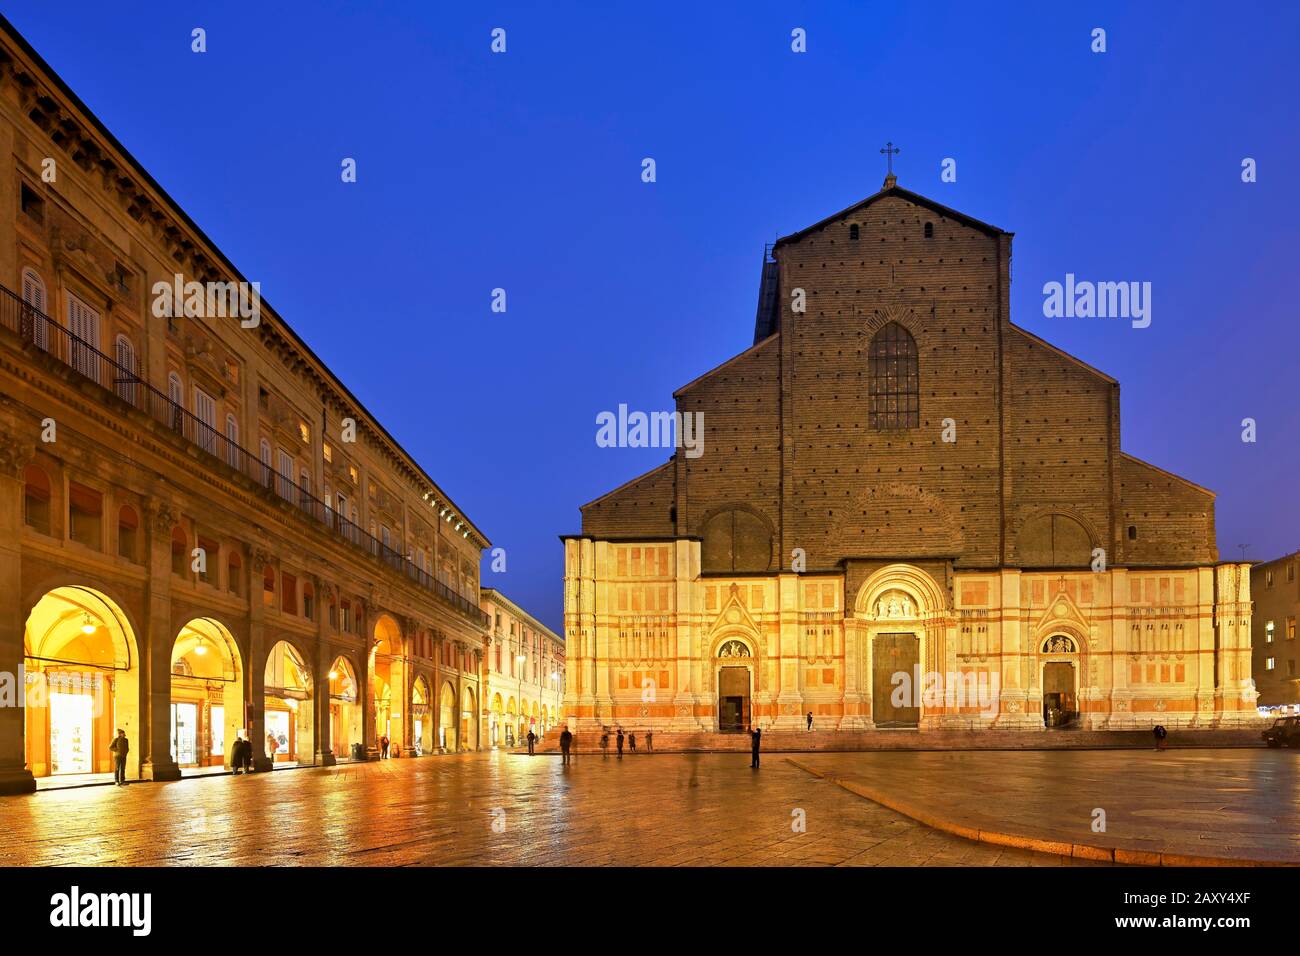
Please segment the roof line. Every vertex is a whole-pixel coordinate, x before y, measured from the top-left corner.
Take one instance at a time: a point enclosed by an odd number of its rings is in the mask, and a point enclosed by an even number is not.
[[[944,205],[928,197],[895,185],[883,188],[879,191],[811,225],[778,239],[773,245],[774,249],[788,242],[797,240],[814,231],[819,230],[854,211],[887,196],[896,196],[928,208],[944,216],[991,235],[1014,235],[1014,234]]]
[[[1061,357],[1066,359],[1088,372],[1114,385],[1119,385],[1118,380],[1085,362],[1072,354],[1054,345],[1032,332],[1008,320],[1008,324],[1011,329]]]
[[[587,509],[624,490],[634,484],[674,464],[675,454],[664,463],[634,477],[608,492],[578,507],[580,511]]]
[[[1169,471],[1121,450],[1121,456],[1178,481],[1206,494],[1213,498],[1217,498],[1217,493],[1211,489],[1207,488]]]
[[[777,339],[780,333],[779,329],[760,341],[716,366],[702,373],[685,385],[681,386],[672,393],[673,398],[677,398],[700,382],[738,361],[749,356],[750,354]]]

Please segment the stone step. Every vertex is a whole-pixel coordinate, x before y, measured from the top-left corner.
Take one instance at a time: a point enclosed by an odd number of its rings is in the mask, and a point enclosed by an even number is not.
[[[860,732],[850,731],[763,731],[762,747],[765,752],[866,751],[891,750],[1038,750],[1061,749],[1154,749],[1154,740],[1149,730],[1088,731],[1084,730],[1019,731],[990,729],[940,730],[891,729]],[[751,747],[748,733],[710,733],[654,732],[653,752],[744,752]],[[1171,748],[1264,747],[1258,728],[1238,729],[1170,729],[1165,744]],[[580,753],[599,753],[600,733],[582,732],[575,734],[575,750]],[[535,748],[542,753],[559,753],[559,733],[551,733]],[[644,735],[637,733],[638,755],[646,752]],[[610,734],[609,753],[616,753],[615,735]],[[518,748],[513,752],[526,752],[526,748]]]

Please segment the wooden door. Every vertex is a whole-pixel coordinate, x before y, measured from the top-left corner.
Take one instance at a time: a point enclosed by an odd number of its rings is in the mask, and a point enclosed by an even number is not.
[[[919,639],[912,633],[876,634],[873,643],[873,716],[876,727],[918,727],[922,687],[917,686],[916,666],[919,660]],[[903,707],[895,704],[895,691],[901,695]],[[906,674],[906,680],[900,684],[895,678],[895,674]]]

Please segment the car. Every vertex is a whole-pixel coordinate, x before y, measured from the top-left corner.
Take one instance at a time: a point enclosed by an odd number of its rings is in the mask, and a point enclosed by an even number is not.
[[[1262,736],[1269,747],[1279,747],[1284,746],[1295,747],[1300,746],[1300,716],[1278,717],[1271,727],[1262,732]]]

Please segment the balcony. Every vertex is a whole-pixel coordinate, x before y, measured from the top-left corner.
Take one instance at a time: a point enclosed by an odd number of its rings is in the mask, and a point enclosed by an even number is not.
[[[40,350],[71,367],[75,372],[193,444],[217,463],[242,473],[266,490],[266,495],[278,497],[296,507],[309,520],[401,574],[480,627],[488,628],[489,618],[475,602],[463,597],[312,495],[292,478],[279,472],[168,397],[127,368],[107,356],[41,312],[28,305],[10,289],[0,285],[0,325],[21,337],[28,347]]]

